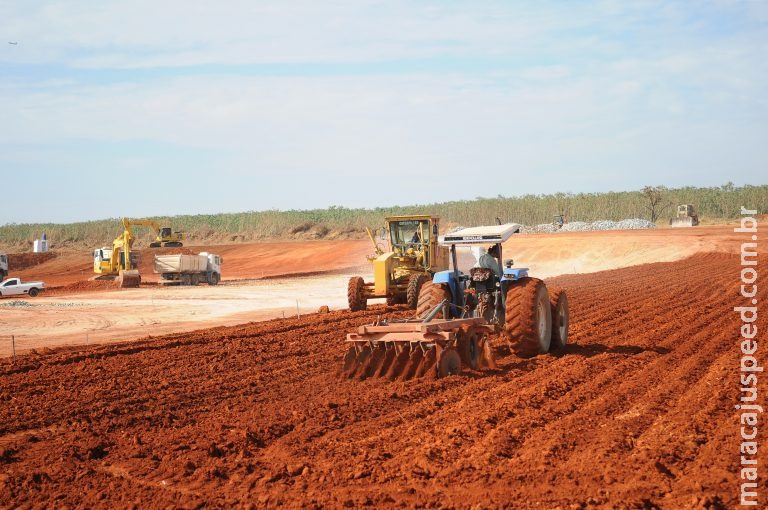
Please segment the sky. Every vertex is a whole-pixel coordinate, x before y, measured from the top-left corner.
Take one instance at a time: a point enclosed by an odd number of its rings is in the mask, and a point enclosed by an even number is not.
[[[0,0],[0,224],[35,222],[61,223],[125,216],[137,217],[248,211],[422,204],[487,196],[641,189],[644,185],[700,186],[768,184],[768,1],[712,1],[426,1],[196,0],[68,1]]]

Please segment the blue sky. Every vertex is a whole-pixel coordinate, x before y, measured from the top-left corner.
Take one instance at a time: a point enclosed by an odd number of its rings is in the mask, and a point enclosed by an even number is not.
[[[265,2],[245,1],[19,2],[0,0],[0,166],[5,197],[0,203],[0,222],[64,222],[122,216],[144,216],[346,206],[350,207],[424,203],[484,196],[638,189],[647,184],[683,185],[766,184],[768,156],[768,2],[629,2],[295,1]]]

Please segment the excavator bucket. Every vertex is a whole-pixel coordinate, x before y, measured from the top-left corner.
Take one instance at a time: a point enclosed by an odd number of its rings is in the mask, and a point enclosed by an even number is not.
[[[428,322],[413,320],[394,322],[383,321],[360,327],[357,332],[348,334],[346,341],[350,346],[344,358],[342,372],[345,377],[361,380],[372,377],[380,377],[392,380],[405,380],[422,377],[435,378],[458,374],[464,368],[476,370],[492,369],[496,367],[488,337],[494,331],[494,327],[481,318],[447,320],[435,319]]]
[[[116,280],[117,286],[121,288],[132,288],[139,287],[141,282],[141,277],[138,270],[121,270]]]

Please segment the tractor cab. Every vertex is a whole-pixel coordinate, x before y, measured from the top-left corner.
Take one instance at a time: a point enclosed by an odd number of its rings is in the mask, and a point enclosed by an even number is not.
[[[466,228],[445,235],[440,240],[440,244],[450,248],[452,269],[436,273],[432,283],[447,284],[452,297],[452,315],[460,316],[468,313],[476,317],[483,317],[490,323],[503,324],[504,302],[508,284],[528,275],[528,268],[513,268],[511,259],[502,264],[502,244],[522,227],[518,224],[509,224]],[[458,269],[457,247],[472,247],[475,254],[476,264],[466,274]],[[483,248],[489,246],[488,252]]]

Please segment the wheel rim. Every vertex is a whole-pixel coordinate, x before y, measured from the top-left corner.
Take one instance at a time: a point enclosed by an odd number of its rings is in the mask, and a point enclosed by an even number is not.
[[[542,300],[539,300],[537,304],[538,335],[540,342],[546,335],[546,329],[547,329],[545,304]]]
[[[568,324],[567,323],[567,319],[564,308],[562,306],[558,308],[558,331],[560,339],[565,339],[567,331]]]

